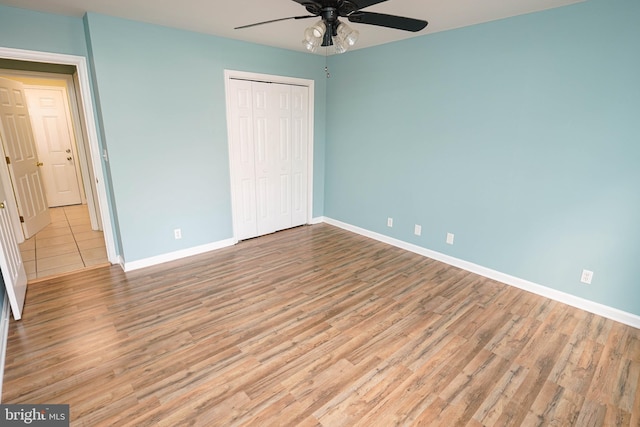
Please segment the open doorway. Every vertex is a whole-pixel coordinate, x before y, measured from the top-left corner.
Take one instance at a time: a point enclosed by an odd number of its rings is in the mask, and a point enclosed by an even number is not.
[[[39,168],[39,175],[46,194],[46,201],[49,221],[34,233],[24,234],[25,241],[19,245],[28,279],[34,280],[79,270],[89,267],[108,264],[105,241],[98,218],[93,209],[89,209],[87,194],[92,195],[90,168],[85,156],[78,155],[83,149],[79,113],[72,78],[73,67],[57,67],[58,73],[29,70],[30,64],[17,61],[0,60],[0,77],[19,83],[28,108]],[[16,184],[12,182],[13,190],[17,194]]]
[[[0,48],[0,73],[3,77],[20,81],[35,93],[59,92],[63,86],[70,115],[69,120],[76,139],[73,146],[69,146],[62,155],[69,164],[72,173],[68,183],[76,182],[75,194],[70,199],[64,194],[51,204],[52,221],[41,233],[21,244],[21,250],[30,279],[38,278],[43,274],[50,275],[92,266],[118,262],[104,183],[96,130],[93,120],[93,107],[90,101],[90,93],[85,59],[80,57]],[[42,261],[42,255],[61,257]],[[75,255],[71,255],[71,249],[75,249]],[[50,249],[51,244],[59,247]]]

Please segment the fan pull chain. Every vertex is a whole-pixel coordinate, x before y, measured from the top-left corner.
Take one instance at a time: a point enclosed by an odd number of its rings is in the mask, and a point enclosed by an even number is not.
[[[330,78],[330,74],[327,62],[328,54],[328,46],[326,46],[325,49],[325,65],[324,70],[326,74],[326,78],[328,79]]]

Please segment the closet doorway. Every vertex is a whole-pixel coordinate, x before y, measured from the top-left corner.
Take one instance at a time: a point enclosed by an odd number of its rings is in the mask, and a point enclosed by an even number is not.
[[[226,72],[227,112],[234,232],[235,240],[242,240],[309,223],[311,218],[312,180],[312,147],[313,81],[261,75],[249,75],[237,72]]]

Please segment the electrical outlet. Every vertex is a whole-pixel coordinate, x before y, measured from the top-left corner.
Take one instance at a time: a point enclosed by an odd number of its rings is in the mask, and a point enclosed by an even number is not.
[[[181,229],[179,228],[175,229],[174,230],[174,238],[176,239],[180,239],[182,238]]]
[[[389,217],[387,220],[387,226],[389,227],[393,227],[393,218]]]
[[[446,243],[452,245],[454,244],[454,234],[450,233],[447,233],[446,238]]]
[[[582,271],[582,272],[580,281],[585,284],[590,284],[592,283],[593,275],[594,274],[593,271],[585,270]]]
[[[414,229],[414,234],[418,236],[422,235],[421,234],[421,225],[415,224]]]

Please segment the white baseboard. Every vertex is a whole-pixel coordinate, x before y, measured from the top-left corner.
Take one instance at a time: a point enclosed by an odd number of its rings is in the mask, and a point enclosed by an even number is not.
[[[126,272],[128,272],[160,264],[211,251],[234,245],[239,242],[234,238],[224,240],[208,244],[182,250],[130,262],[126,262],[122,256],[118,255],[117,258],[117,264]],[[325,217],[318,217],[310,219],[309,223],[311,225],[325,222]]]
[[[124,271],[127,272],[164,263],[215,250],[234,245],[238,242],[232,238],[208,244],[177,251],[152,257],[130,262],[121,262],[121,265]]]
[[[390,237],[323,216],[323,222],[391,245],[447,264],[524,290],[610,319],[640,329],[640,316],[582,298],[544,286],[463,260]]]
[[[228,239],[208,244],[182,250],[130,262],[126,262],[122,256],[117,256],[117,262],[125,272],[128,272],[160,264],[211,251],[234,245],[239,242],[234,238]],[[325,217],[317,217],[311,219],[309,223],[311,225],[325,222]]]
[[[6,353],[8,336],[10,321],[10,311],[9,300],[5,292],[2,307],[2,311],[0,317],[0,404],[2,400],[2,390]]]
[[[125,270],[125,264],[124,259],[121,255],[117,255],[116,260],[117,264],[121,266],[122,269]]]
[[[309,223],[309,225],[313,225],[318,224],[325,222],[326,222],[326,218],[323,216],[319,217],[316,217],[311,219]]]

